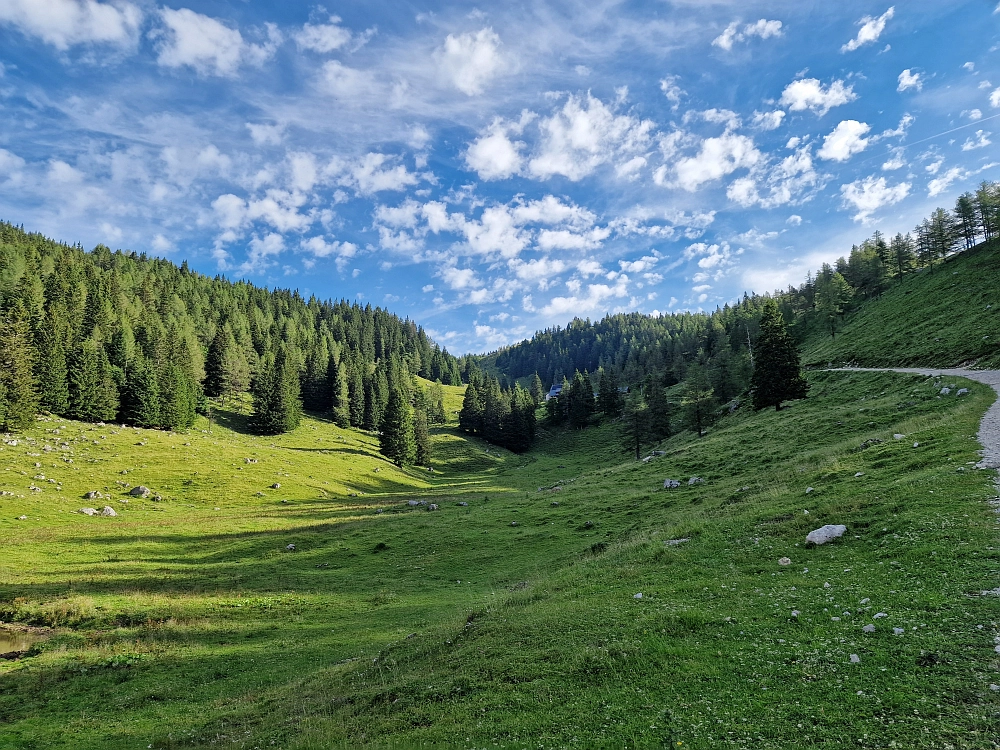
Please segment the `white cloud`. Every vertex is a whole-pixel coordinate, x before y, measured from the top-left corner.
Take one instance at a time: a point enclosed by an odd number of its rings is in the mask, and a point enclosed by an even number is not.
[[[234,76],[241,64],[246,63],[259,66],[272,56],[281,40],[281,35],[273,24],[266,25],[267,41],[262,45],[246,43],[238,29],[232,29],[215,19],[184,8],[179,9],[161,8],[160,16],[166,28],[158,32],[158,65],[174,68],[189,66],[202,75]]]
[[[527,262],[515,259],[510,260],[508,265],[518,278],[530,282],[539,282],[543,288],[547,288],[550,281],[568,268],[567,264],[563,260],[546,258],[533,259]]]
[[[996,107],[1000,107],[1000,86],[990,93],[989,99],[991,106]]]
[[[697,155],[678,160],[675,167],[677,184],[682,188],[690,192],[696,192],[702,184],[719,179],[739,169],[753,167],[762,161],[763,155],[756,149],[752,138],[727,131],[721,136],[704,139]]]
[[[461,290],[480,287],[482,284],[475,275],[475,272],[471,269],[461,269],[454,267],[447,267],[440,270],[439,275],[452,290]]]
[[[247,123],[246,126],[250,133],[252,139],[256,145],[280,145],[283,139],[284,125],[280,124],[273,125],[252,123]]]
[[[91,0],[1,0],[0,5],[0,23],[12,25],[25,35],[37,37],[63,52],[73,45],[91,43],[124,46],[134,44],[143,15],[137,6],[128,2],[104,3]]]
[[[478,173],[479,177],[484,180],[505,179],[520,173],[523,167],[524,159],[521,152],[525,145],[522,141],[515,141],[510,137],[522,135],[525,127],[536,116],[532,113],[525,111],[518,122],[506,121],[502,118],[496,118],[486,131],[469,146],[465,154],[465,161],[467,166]]]
[[[801,216],[794,214],[786,218],[786,223],[791,226],[800,226],[803,220]]]
[[[377,88],[373,73],[349,67],[336,60],[330,60],[323,65],[320,77],[320,88],[325,92],[335,97],[349,102],[365,95],[369,95]]]
[[[786,86],[781,96],[780,103],[791,111],[802,111],[809,109],[821,117],[832,108],[855,100],[857,96],[853,91],[852,85],[847,85],[841,80],[834,80],[828,87],[824,87],[818,79],[812,78],[796,80]]]
[[[248,246],[250,251],[245,261],[239,268],[240,273],[251,273],[260,271],[272,264],[268,259],[281,254],[285,248],[285,243],[280,234],[270,233],[261,238],[254,234]]]
[[[394,161],[393,157],[380,153],[372,153],[368,154],[345,168],[339,178],[339,184],[356,189],[359,194],[366,195],[384,191],[398,191],[418,183],[420,179],[418,175],[408,171],[405,165],[386,166]]]
[[[982,118],[982,111],[978,109],[972,109],[961,112],[962,116],[968,117],[972,121],[976,121]]]
[[[841,52],[853,51],[866,44],[873,43],[877,41],[884,30],[887,22],[894,16],[894,7],[890,7],[887,11],[877,18],[870,16],[863,17],[858,23],[860,26],[857,36],[842,46]]]
[[[684,251],[684,258],[688,260],[698,259],[697,266],[707,273],[703,275],[699,274],[694,277],[696,281],[706,280],[714,272],[722,271],[736,263],[733,256],[739,254],[732,251],[728,242],[708,244],[710,243],[700,242],[688,246]]]
[[[870,125],[854,120],[846,120],[841,122],[825,137],[823,145],[816,155],[822,159],[840,162],[845,162],[855,154],[862,152],[868,145],[870,139],[864,137],[870,130]]]
[[[920,72],[914,73],[909,69],[905,69],[898,75],[898,82],[897,91],[902,92],[914,87],[917,91],[921,91],[923,86]]]
[[[352,35],[350,31],[339,25],[341,19],[336,16],[330,16],[328,24],[312,24],[306,23],[294,36],[295,42],[299,48],[306,49],[323,54],[339,49],[350,42]]]
[[[881,169],[884,171],[893,171],[907,166],[907,163],[904,157],[904,148],[897,148],[892,150],[890,158],[883,163]]]
[[[883,207],[895,204],[904,199],[909,193],[911,185],[907,181],[894,186],[888,185],[884,177],[870,176],[841,186],[841,192],[844,205],[852,207],[856,212],[852,219],[856,221],[868,222],[874,212]]]
[[[660,258],[653,256],[645,256],[633,261],[619,260],[619,266],[623,272],[637,274],[647,271],[655,266],[658,262]]]
[[[939,177],[933,180],[928,183],[928,196],[933,197],[942,193],[946,190],[957,180],[966,178],[969,174],[961,168],[956,167],[949,170]]]
[[[645,151],[650,146],[650,132],[654,124],[648,120],[643,121],[628,115],[618,115],[602,102],[588,93],[584,99],[571,94],[563,107],[539,123],[542,138],[537,152],[528,164],[528,170],[534,176],[541,179],[561,175],[577,182],[603,164],[615,161],[629,161],[636,153]]]
[[[681,98],[686,92],[682,90],[678,84],[679,77],[670,75],[660,80],[660,88],[666,98],[672,105],[671,110],[676,111],[680,104]]]
[[[443,46],[436,51],[435,56],[442,72],[457,89],[470,96],[481,94],[490,81],[509,67],[509,62],[501,52],[501,39],[491,28],[484,28],[475,33],[467,33],[456,36],[449,33]]]
[[[777,129],[781,124],[785,116],[785,112],[781,110],[775,110],[770,112],[754,112],[752,121],[754,126],[762,130],[769,131]]]
[[[713,45],[727,51],[731,50],[735,42],[741,42],[751,37],[755,36],[765,39],[782,35],[782,21],[761,19],[753,23],[744,25],[741,30],[739,22],[734,21],[717,37],[711,41]]]
[[[358,248],[353,243],[337,241],[328,242],[323,237],[315,236],[304,240],[301,244],[302,248],[306,250],[316,257],[320,258],[324,258],[336,255],[344,259],[351,258],[356,255]]]
[[[975,140],[971,137],[966,140],[962,147],[962,151],[969,151],[985,147],[991,144],[989,137],[992,133],[978,129],[975,134]]]
[[[0,177],[6,180],[9,185],[15,185],[21,181],[26,163],[24,159],[16,155],[5,149],[0,148]]]
[[[614,298],[628,297],[627,285],[628,279],[624,276],[618,276],[614,286],[603,284],[591,284],[586,287],[586,294],[580,296],[578,292],[569,297],[560,296],[552,298],[546,306],[542,308],[541,313],[546,316],[577,315],[607,310],[608,302]]]

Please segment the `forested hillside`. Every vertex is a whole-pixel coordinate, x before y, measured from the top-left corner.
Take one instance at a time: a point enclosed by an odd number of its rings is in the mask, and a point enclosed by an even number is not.
[[[848,321],[869,302],[890,294],[895,301],[892,315],[897,338],[923,337],[921,362],[930,363],[939,352],[969,350],[985,358],[1000,356],[1000,336],[987,329],[977,333],[974,342],[964,341],[949,348],[945,320],[964,321],[971,337],[981,315],[995,321],[989,291],[999,288],[994,240],[1000,236],[1000,184],[986,182],[959,197],[953,210],[938,208],[910,233],[899,233],[888,239],[878,230],[831,265],[826,263],[800,285],[749,296],[709,313],[683,313],[652,317],[636,313],[610,315],[597,322],[575,319],[566,327],[545,329],[528,340],[483,357],[482,368],[510,378],[529,378],[537,373],[545,385],[573,382],[577,372],[596,387],[605,373],[623,387],[640,387],[645,400],[663,400],[662,390],[691,379],[685,392],[705,392],[706,380],[714,403],[725,403],[748,388],[753,367],[752,356],[764,300],[774,298],[792,335],[801,343],[830,339],[830,344],[809,344],[816,357],[848,359],[857,358],[846,337],[838,339],[842,331],[871,338],[869,349],[874,348],[888,321],[867,319],[852,328]],[[929,304],[941,320],[929,327],[912,328]],[[967,275],[945,283],[938,277],[949,272],[942,268],[969,269]],[[921,304],[906,304],[909,289],[920,287]],[[893,358],[885,346],[879,365]],[[953,363],[955,356],[947,356],[935,365]],[[957,255],[962,263],[951,266]],[[868,351],[866,362],[875,363]],[[928,284],[938,289],[929,294]]]
[[[296,291],[260,289],[248,283],[207,277],[170,262],[98,246],[91,253],[0,222],[0,353],[4,370],[0,380],[0,428],[17,429],[32,423],[37,409],[86,421],[114,420],[147,427],[186,428],[209,395],[231,404],[248,389],[254,394],[252,426],[260,433],[278,433],[296,426],[301,408],[330,413],[339,424],[378,430],[395,389],[403,389],[412,402],[412,375],[447,384],[462,384],[458,360],[430,341],[423,329],[378,307],[302,298]]]

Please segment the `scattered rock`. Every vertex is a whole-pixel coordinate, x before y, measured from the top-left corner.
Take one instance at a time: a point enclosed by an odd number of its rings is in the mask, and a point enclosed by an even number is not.
[[[847,529],[845,525],[824,525],[824,526],[809,533],[806,538],[806,542],[821,545],[840,537],[845,533]]]
[[[857,472],[856,471],[855,478],[856,478],[864,476],[864,472],[859,472],[861,471]]]
[[[807,486],[805,493],[808,494],[814,492],[814,488],[810,486],[808,488]]]
[[[589,520],[584,523],[584,528],[589,529],[593,528],[594,524],[592,521]]]
[[[258,463],[258,459],[254,458],[245,458],[245,464],[256,464]]]
[[[904,439],[905,435],[900,433],[896,433],[893,435],[894,439],[899,440]]]
[[[289,552],[293,552],[296,551],[296,545],[293,543],[291,543],[286,546],[285,550]]]
[[[436,504],[432,503],[428,505],[427,510],[430,511],[437,511],[440,507]]]
[[[409,500],[408,503],[408,505],[412,507],[415,506],[419,505],[418,501],[414,500]]]
[[[855,663],[860,663],[860,657],[856,654],[851,654],[850,657],[850,663],[857,664]]]
[[[947,387],[943,387],[942,389],[941,387],[940,394],[943,395],[948,395],[951,393],[951,389]]]
[[[647,463],[654,457],[652,456],[647,456],[641,459],[643,463]]]
[[[876,629],[874,624],[868,624],[864,626],[863,625],[862,631],[865,633],[874,633]]]
[[[633,595],[633,598],[639,600],[641,600],[643,598],[643,594],[641,592]]]
[[[966,388],[962,388],[958,390],[956,394],[957,396],[961,396],[969,393],[969,390]]]
[[[135,497],[146,498],[150,496],[151,492],[150,488],[140,485],[133,488],[129,491],[129,495]]]
[[[672,479],[664,480],[663,488],[665,489],[676,488],[680,486],[680,481]]]
[[[914,442],[913,444],[913,448],[915,448],[919,447],[920,443],[918,442]]]
[[[281,486],[280,483],[276,482],[269,487],[272,489],[280,489]]]
[[[79,512],[85,515],[89,516],[93,516],[98,515],[98,511],[93,508],[81,508]]]
[[[677,546],[690,540],[690,538],[679,538],[677,539],[667,540],[665,543],[666,546]]]
[[[458,502],[457,505],[463,507],[468,507],[468,502],[464,501],[460,501],[462,502]]]
[[[901,635],[905,632],[903,628],[898,627],[894,627],[892,632],[896,635]]]
[[[791,615],[792,617],[796,617],[797,618],[800,614],[801,613],[797,610],[792,610]]]
[[[824,582],[823,586],[826,590],[827,589],[831,587],[831,584],[828,582]]]
[[[860,601],[861,606],[862,605],[864,605],[870,602],[870,598],[866,598],[868,597],[864,598]]]
[[[871,438],[861,443],[858,450],[864,450],[874,445],[882,443],[882,440],[875,438]]]
[[[831,621],[836,622],[840,622],[841,620],[841,618],[837,616],[833,616],[832,618],[831,616]]]
[[[85,499],[103,499],[104,495],[100,492],[95,490],[96,491],[91,491],[87,492],[84,496]]]
[[[778,560],[778,564],[782,566],[787,566],[791,564],[791,559],[787,557],[782,557]]]
[[[688,485],[690,486],[704,483],[703,479],[699,477],[691,477],[688,481]]]
[[[110,517],[115,517],[118,515],[114,509],[109,506],[105,506],[102,510],[100,514],[101,516]]]
[[[879,612],[874,615],[874,619],[879,619],[884,618],[888,616],[887,613],[881,612]]]
[[[518,522],[516,521],[512,521],[510,524],[511,527],[514,527],[518,526]]]
[[[18,520],[28,520],[28,518],[26,515],[22,515],[18,517]]]

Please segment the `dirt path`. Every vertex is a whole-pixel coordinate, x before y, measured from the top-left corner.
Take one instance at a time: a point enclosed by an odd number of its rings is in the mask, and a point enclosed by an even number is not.
[[[990,386],[997,392],[998,398],[982,418],[978,435],[978,439],[983,448],[983,458],[977,466],[987,469],[1000,469],[1000,370],[973,370],[961,368],[942,369],[938,368],[835,368],[842,371],[864,371],[909,373],[935,376],[967,378]]]

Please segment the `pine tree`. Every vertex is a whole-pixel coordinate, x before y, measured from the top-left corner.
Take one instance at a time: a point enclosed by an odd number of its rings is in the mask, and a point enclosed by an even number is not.
[[[346,364],[342,359],[339,363],[335,355],[331,355],[328,364],[328,375],[331,398],[331,412],[334,423],[339,427],[346,428],[350,426],[350,397]]]
[[[397,465],[402,466],[412,461],[415,453],[413,418],[410,406],[406,401],[402,390],[398,387],[394,387],[389,391],[389,396],[380,427],[380,452]]]
[[[234,342],[231,331],[225,326],[220,326],[216,331],[209,348],[205,364],[206,374],[204,385],[205,394],[210,397],[219,397],[223,395],[226,383],[224,363],[227,353]]]
[[[34,354],[27,311],[19,300],[0,322],[0,430],[15,431],[26,429],[34,423],[38,402],[38,398],[33,370],[34,364]]]
[[[536,371],[533,375],[530,386],[530,395],[533,401],[536,406],[540,405],[543,401],[546,392],[541,379]]]
[[[415,461],[418,466],[429,466],[432,459],[432,450],[429,430],[428,425],[427,413],[422,410],[414,410],[413,426],[415,447]]]
[[[600,375],[596,408],[607,417],[614,418],[621,414],[623,404],[621,395],[618,389],[618,379],[615,371],[602,369]]]
[[[37,337],[36,381],[38,385],[39,403],[40,408],[59,415],[67,415],[69,407],[69,393],[67,361],[65,351],[55,317],[50,311],[43,322]]]
[[[475,434],[481,433],[483,428],[483,403],[479,391],[479,378],[473,378],[466,388],[463,400],[463,405],[459,415],[459,426],[463,431]]]
[[[364,381],[360,365],[354,363],[349,360],[345,365],[348,371],[349,407],[349,416],[350,426],[358,428],[363,427],[366,401]]]
[[[695,429],[700,438],[704,433],[704,428],[709,424],[715,403],[714,391],[711,387],[703,366],[698,363],[693,363],[688,369],[687,376],[684,382],[684,389],[681,401],[686,425],[690,428]]]
[[[809,386],[802,374],[797,348],[794,341],[788,333],[787,328],[774,300],[768,299],[764,304],[760,325],[760,333],[754,348],[755,366],[751,379],[751,390],[753,406],[756,411],[771,406],[780,411],[782,401],[805,398]]]
[[[152,363],[145,356],[137,353],[127,377],[122,407],[124,421],[134,425],[149,428],[161,426],[160,402],[160,386],[158,374]],[[89,367],[89,359],[86,365],[78,365],[73,369]],[[82,386],[78,389],[81,394],[85,392]],[[88,379],[88,393],[90,388]],[[100,366],[95,363],[95,368]],[[81,402],[84,396],[80,396]]]
[[[281,344],[273,358],[269,355],[265,357],[260,370],[251,387],[254,400],[254,409],[251,419],[251,427],[256,433],[273,435],[291,431],[299,426],[302,410],[299,379],[294,357],[286,345]]]

